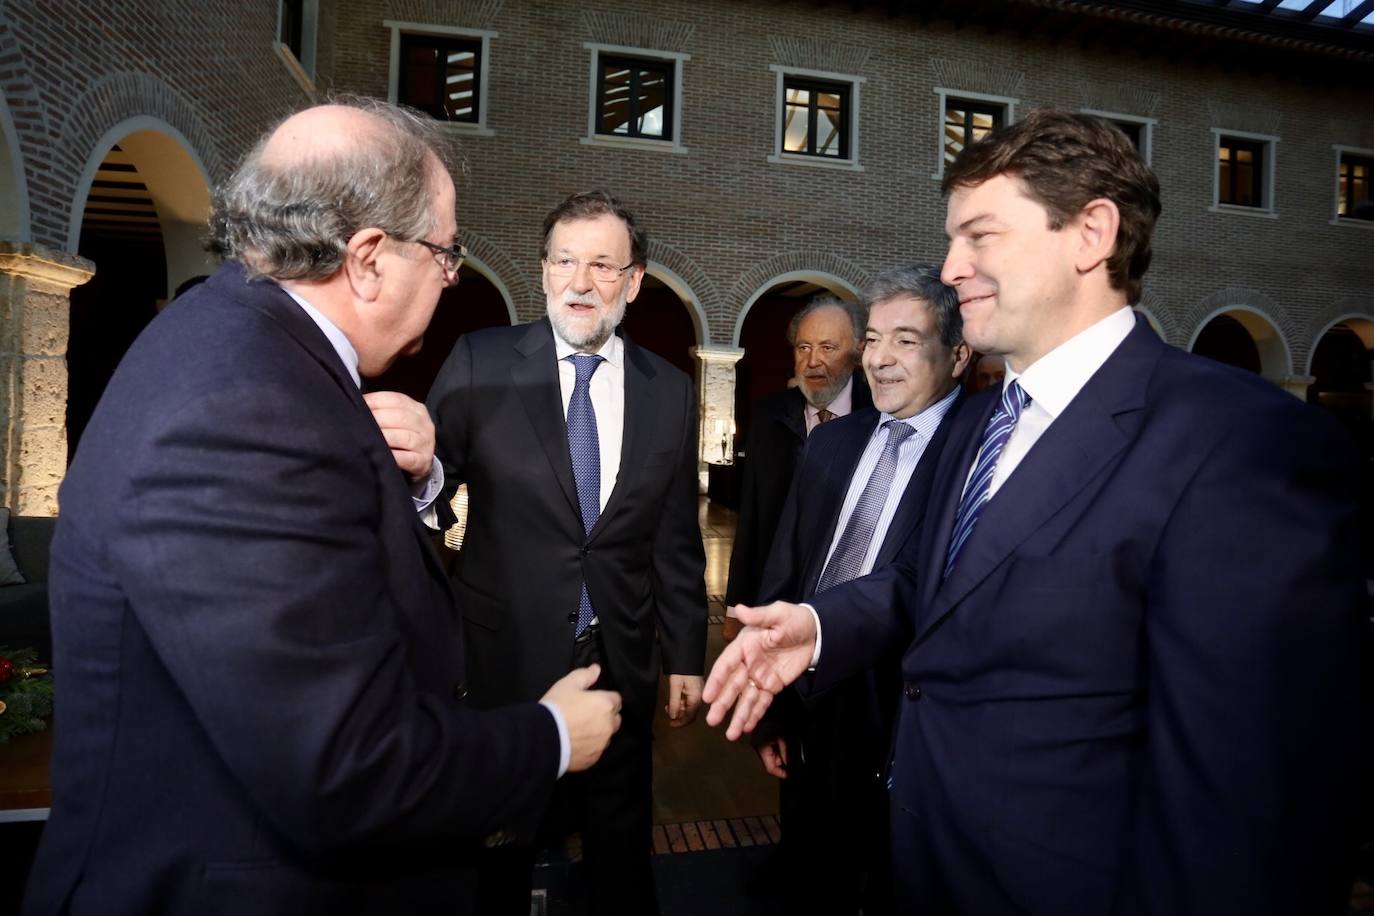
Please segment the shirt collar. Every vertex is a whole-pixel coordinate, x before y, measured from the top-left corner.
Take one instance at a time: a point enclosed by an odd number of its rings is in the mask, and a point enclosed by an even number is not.
[[[955,385],[944,397],[929,405],[917,414],[897,421],[911,426],[915,433],[924,440],[931,439],[959,393],[959,386]],[[889,413],[881,412],[877,429],[881,429],[884,422],[896,419]]]
[[[1124,306],[1080,332],[1043,356],[1019,375],[1008,366],[1002,389],[1018,380],[1031,401],[1056,419],[1135,327],[1134,309]]]
[[[612,333],[609,338],[595,354],[600,356],[608,363],[617,368],[622,368],[624,359],[624,344],[622,339],[618,334]],[[553,334],[557,359],[561,361],[580,352],[560,337],[555,328]]]
[[[851,375],[837,396],[824,408],[836,417],[847,416],[852,410],[853,374]],[[805,401],[805,410],[808,417],[814,420],[821,408],[817,408],[808,401]]]
[[[356,350],[343,332],[321,312],[291,289],[281,288],[297,303],[322,331],[340,358],[353,381],[361,389],[361,383],[358,368],[359,359]]]

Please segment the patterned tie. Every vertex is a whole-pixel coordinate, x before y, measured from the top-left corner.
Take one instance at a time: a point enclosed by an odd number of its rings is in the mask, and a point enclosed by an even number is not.
[[[825,408],[820,408],[817,412],[817,425],[824,423],[834,418],[835,414]]]
[[[1031,399],[1014,380],[1004,389],[1001,401],[990,417],[975,465],[961,500],[956,517],[943,578],[948,577],[963,546],[970,535],[984,506],[990,498],[991,483],[999,459],[1015,427],[1020,414]]]
[[[576,372],[575,385],[570,400],[567,415],[567,427],[569,450],[585,536],[589,535],[596,523],[600,513],[600,466],[599,443],[594,409],[589,394],[590,379],[603,359],[598,355],[575,354],[568,357],[573,363]],[[590,624],[594,616],[585,579],[581,586],[575,636],[581,636]]]
[[[883,451],[848,519],[846,526],[817,584],[818,592],[855,578],[859,575],[895,476],[901,444],[915,431],[911,426],[898,420],[889,420],[883,424],[888,432],[888,438]]]

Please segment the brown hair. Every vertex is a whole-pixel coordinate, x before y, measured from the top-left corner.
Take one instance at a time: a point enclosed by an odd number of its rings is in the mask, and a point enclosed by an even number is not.
[[[1048,210],[1050,229],[1058,231],[1094,199],[1109,199],[1118,207],[1120,221],[1115,248],[1106,264],[1112,288],[1123,290],[1130,305],[1139,301],[1143,277],[1151,261],[1151,235],[1161,209],[1158,181],[1124,133],[1108,121],[1096,117],[1048,109],[1032,110],[1023,120],[997,130],[966,148],[946,170],[941,191],[977,186],[1003,173],[1020,178],[1029,196]]]
[[[543,246],[540,258],[547,257],[549,240],[553,229],[558,223],[573,220],[590,219],[606,214],[612,215],[624,221],[629,234],[632,264],[643,266],[647,263],[647,237],[643,230],[638,227],[633,213],[616,198],[605,190],[598,189],[572,194],[546,215],[543,225]]]

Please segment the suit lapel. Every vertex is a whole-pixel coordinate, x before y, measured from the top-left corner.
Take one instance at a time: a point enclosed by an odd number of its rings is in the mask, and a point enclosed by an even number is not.
[[[795,389],[790,389],[791,393],[787,401],[785,410],[776,416],[775,420],[791,432],[797,440],[799,446],[805,443],[807,436],[804,411],[806,402],[804,396]]]
[[[906,534],[921,522],[926,510],[931,485],[939,460],[964,398],[962,394],[956,397],[932,437],[907,483],[896,511],[874,562],[874,569],[891,564],[906,540]]]
[[[649,450],[649,417],[655,408],[651,388],[656,372],[642,351],[622,332],[624,351],[624,423],[620,461],[616,483],[588,539],[595,539],[623,501],[631,478],[638,463]]]
[[[581,517],[568,449],[566,425],[558,376],[558,366],[551,326],[546,319],[528,325],[526,333],[516,342],[515,349],[522,358],[516,361],[510,370],[511,378],[530,423],[572,511]]]
[[[808,571],[803,586],[803,595],[812,595],[823,568],[830,545],[834,540],[841,510],[857,466],[880,418],[877,410],[869,410],[856,420],[848,434],[838,437],[826,457],[825,469],[818,487],[821,493],[813,518],[828,520],[822,529],[818,529],[810,545],[810,556],[805,559],[805,567]]]
[[[995,398],[978,414],[980,419],[948,475],[941,481],[947,486],[938,521],[940,536],[933,540],[936,549],[928,554],[922,593],[930,600],[921,601],[915,629],[918,642],[1036,531],[1111,464],[1134,435],[1145,400],[1145,385],[1164,347],[1151,330],[1138,320],[1134,330],[1045,432],[985,507],[948,580],[939,582],[962,485],[975,454]]]

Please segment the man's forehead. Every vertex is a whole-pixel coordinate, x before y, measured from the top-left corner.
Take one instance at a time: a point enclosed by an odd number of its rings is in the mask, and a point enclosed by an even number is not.
[[[561,247],[590,244],[605,247],[614,247],[628,251],[631,243],[629,227],[618,217],[611,213],[596,214],[596,216],[564,219],[555,224],[550,234],[551,244]]]
[[[824,306],[814,310],[803,317],[798,326],[797,335],[799,340],[837,339],[842,340],[852,339],[853,325],[848,315],[842,308],[835,306]]]
[[[917,326],[926,322],[931,316],[932,310],[929,302],[919,297],[909,294],[901,294],[873,303],[869,311],[869,326],[879,325],[904,326]]]

